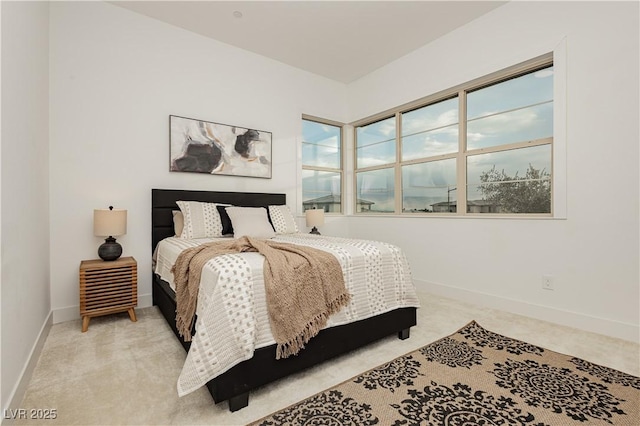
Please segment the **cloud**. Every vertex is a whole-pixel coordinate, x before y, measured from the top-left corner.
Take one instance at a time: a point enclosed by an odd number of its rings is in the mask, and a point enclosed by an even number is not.
[[[553,103],[547,103],[487,116],[483,118],[472,120],[468,123],[467,145],[469,149],[474,149],[505,144],[505,143],[520,142],[552,136],[553,132],[552,126],[553,120]]]
[[[426,107],[422,109],[403,114],[402,119],[402,131],[403,135],[409,135],[420,132],[429,131],[459,123],[458,115],[457,102],[454,106],[442,111],[430,110],[433,106]]]

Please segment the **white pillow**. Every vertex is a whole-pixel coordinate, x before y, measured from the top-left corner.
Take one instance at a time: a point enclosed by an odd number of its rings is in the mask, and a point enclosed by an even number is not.
[[[222,222],[216,206],[225,204],[199,202],[195,201],[177,201],[176,203],[179,207],[183,215],[184,221],[184,226],[180,238],[185,239],[199,238],[222,237]]]
[[[175,236],[180,237],[182,233],[184,226],[184,217],[181,211],[179,210],[173,210],[172,212],[173,218],[174,230]]]
[[[282,234],[295,233],[299,232],[294,218],[288,206],[284,205],[268,205],[269,215],[274,229],[277,234]]]
[[[227,207],[226,210],[232,223],[234,234],[234,238],[239,238],[243,236],[247,236],[257,238],[266,239],[274,237],[275,233],[273,228],[269,222],[266,209],[262,207]]]

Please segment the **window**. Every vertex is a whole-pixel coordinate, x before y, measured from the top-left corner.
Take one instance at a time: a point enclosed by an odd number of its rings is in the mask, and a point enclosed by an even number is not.
[[[313,208],[322,209],[326,212],[342,212],[342,124],[320,119],[303,116],[302,125],[302,205],[303,211]]]
[[[459,100],[457,95],[452,98],[437,102],[414,110],[399,114],[402,130],[401,134],[402,164],[402,212],[413,213],[452,212],[456,204],[456,159],[459,143]]]
[[[356,201],[355,212],[363,212],[393,213],[395,209],[395,171],[394,167],[397,161],[396,156],[396,124],[395,117],[390,117],[367,125],[356,128],[356,167],[359,172],[356,175]]]
[[[551,213],[551,146],[553,139],[553,66],[549,66],[467,93],[467,153],[466,160],[467,212],[480,213]]]
[[[553,120],[553,65],[550,54],[546,56],[441,93],[436,96],[407,106],[371,122],[355,123],[356,174],[356,213],[448,214],[542,214],[551,215]]]

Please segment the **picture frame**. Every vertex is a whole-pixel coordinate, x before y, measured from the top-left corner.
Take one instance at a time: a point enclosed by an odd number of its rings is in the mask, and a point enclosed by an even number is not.
[[[202,120],[170,115],[169,119],[170,131],[170,172],[202,173],[221,175],[263,178],[271,179],[272,175],[272,133],[265,131],[234,126]]]

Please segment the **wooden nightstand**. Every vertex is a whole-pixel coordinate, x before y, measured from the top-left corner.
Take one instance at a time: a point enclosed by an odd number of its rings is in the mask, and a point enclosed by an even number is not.
[[[137,304],[137,261],[132,257],[123,257],[113,261],[104,261],[100,259],[92,260],[83,260],[80,265],[79,274],[80,296],[80,314],[82,318],[82,332],[86,332],[89,326],[90,318],[110,314],[127,311],[132,322],[137,321],[134,308]]]

